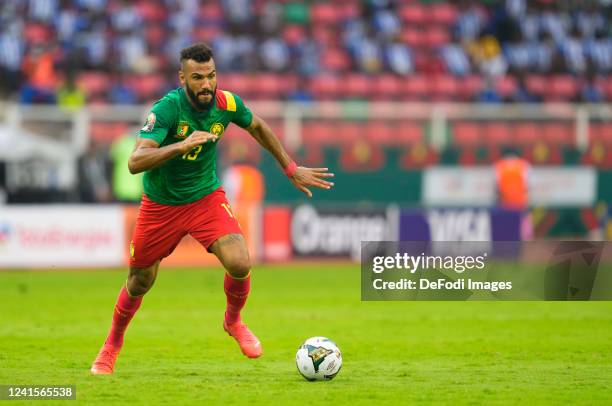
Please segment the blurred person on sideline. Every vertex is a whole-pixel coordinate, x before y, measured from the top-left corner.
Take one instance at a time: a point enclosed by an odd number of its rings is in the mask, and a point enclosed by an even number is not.
[[[93,141],[84,155],[80,158],[78,163],[79,171],[79,189],[80,201],[86,203],[106,203],[112,201],[112,194],[109,179],[109,161],[106,148]]]
[[[143,182],[142,184],[143,173],[132,175],[127,170],[129,159],[133,151],[136,144],[136,137],[131,133],[127,133],[112,142],[109,153],[110,158],[112,162],[112,177],[111,179],[112,189],[115,200],[122,202],[129,203],[137,202],[141,199],[143,191]]]
[[[494,164],[494,168],[498,201],[498,206],[505,210],[518,211],[523,213],[521,225],[521,235],[523,240],[528,240],[532,238],[533,234],[531,219],[530,215],[527,211],[529,207],[529,179],[531,167],[528,161],[515,154],[511,153],[504,156]]]
[[[59,88],[57,92],[57,104],[62,110],[71,111],[78,110],[85,106],[86,100],[86,96],[82,89],[76,84],[74,72],[66,75],[66,79]]]

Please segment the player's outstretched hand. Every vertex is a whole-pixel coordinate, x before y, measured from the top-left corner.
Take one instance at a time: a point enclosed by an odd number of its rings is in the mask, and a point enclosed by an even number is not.
[[[328,168],[311,168],[299,166],[292,177],[289,178],[296,188],[300,190],[310,198],[312,197],[312,193],[308,187],[317,187],[323,189],[331,189],[335,184],[326,180],[326,178],[334,177],[333,173],[328,172]]]
[[[190,151],[194,148],[205,143],[210,142],[215,142],[219,139],[218,135],[213,134],[205,131],[195,131],[186,138],[186,139],[182,141],[183,145],[183,152],[186,153]]]

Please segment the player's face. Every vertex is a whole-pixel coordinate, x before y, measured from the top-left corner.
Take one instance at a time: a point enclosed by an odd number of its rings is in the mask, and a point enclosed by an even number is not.
[[[193,104],[200,110],[205,110],[210,108],[213,103],[216,89],[216,71],[213,59],[206,62],[199,62],[192,60],[183,61],[182,68],[179,72],[179,78]]]

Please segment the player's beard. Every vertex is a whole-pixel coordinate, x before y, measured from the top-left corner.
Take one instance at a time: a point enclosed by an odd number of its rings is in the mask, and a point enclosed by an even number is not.
[[[214,96],[216,92],[216,85],[211,94],[209,91],[202,91],[197,94],[191,89],[188,82],[185,87],[186,92],[188,96],[194,105],[199,110],[209,110],[212,106],[214,102]],[[210,94],[211,98],[209,102],[203,102],[198,99],[200,94]]]

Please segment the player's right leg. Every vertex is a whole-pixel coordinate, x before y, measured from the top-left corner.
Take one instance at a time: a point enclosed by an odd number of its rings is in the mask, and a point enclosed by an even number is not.
[[[123,345],[125,331],[136,312],[139,308],[144,294],[150,290],[157,276],[160,261],[156,261],[154,265],[144,268],[131,268],[127,282],[121,289],[115,305],[110,331],[91,368],[91,374],[109,374],[113,373],[116,360]]]
[[[123,343],[123,338],[128,325],[141,304],[143,296],[153,285],[156,278],[160,261],[171,253],[186,233],[181,220],[183,215],[184,207],[178,206],[166,206],[155,203],[143,196],[130,248],[130,271],[127,282],[121,289],[115,307],[110,331],[91,369],[92,374],[109,374],[113,372],[116,360]]]

